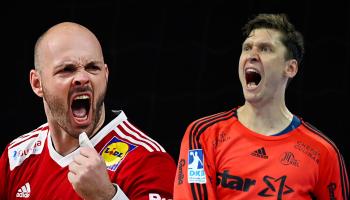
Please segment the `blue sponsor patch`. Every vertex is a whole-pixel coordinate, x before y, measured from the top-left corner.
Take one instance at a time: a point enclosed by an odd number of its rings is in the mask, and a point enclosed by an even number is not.
[[[101,157],[102,156],[105,161],[108,170],[115,171],[119,165],[129,152],[136,148],[136,145],[130,144],[118,139],[114,136],[102,149],[100,153]]]
[[[201,149],[195,149],[193,150],[189,150],[188,157],[188,182],[191,183],[206,183],[206,177],[204,169],[204,159],[203,150]]]

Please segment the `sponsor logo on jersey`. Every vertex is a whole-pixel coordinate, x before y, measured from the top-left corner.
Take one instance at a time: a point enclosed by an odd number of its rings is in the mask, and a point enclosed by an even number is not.
[[[239,176],[231,175],[230,175],[228,170],[224,170],[224,172],[223,173],[217,172],[217,180],[216,184],[217,186],[221,185],[221,187],[239,191],[248,192],[250,188],[256,184],[256,180],[255,179],[247,178],[243,178]]]
[[[46,138],[47,134],[43,133],[44,134],[38,134],[38,136],[22,141],[22,142],[12,146],[12,147],[8,149],[8,154],[10,166],[10,170],[12,170],[23,163],[23,161],[32,155],[39,154],[42,152]]]
[[[254,156],[259,158],[268,159],[268,155],[267,155],[264,147],[262,147],[252,152],[250,155]]]
[[[19,198],[29,198],[30,196],[31,188],[30,190],[30,185],[27,181],[27,183],[17,190],[16,197]]]
[[[43,141],[35,141],[33,146],[29,146],[29,147],[23,149],[19,149],[15,148],[14,149],[12,152],[12,158],[15,160],[21,157],[26,156],[31,154],[35,154],[39,152],[41,150],[42,142]]]
[[[336,184],[332,182],[327,186],[329,194],[329,199],[332,200],[336,200],[335,195]]]
[[[298,167],[299,167],[299,161],[295,159],[295,157],[293,153],[291,152],[284,152],[284,153],[281,157],[280,162],[284,165],[292,165]]]
[[[318,164],[319,163],[320,155],[319,151],[316,150],[309,145],[304,143],[301,141],[297,141],[297,143],[294,147],[298,150],[302,152],[307,155],[307,156],[313,160]]]
[[[215,148],[225,142],[231,139],[230,138],[230,137],[225,134],[227,133],[223,132],[221,133],[219,133],[219,134],[212,143],[214,148]]]
[[[259,192],[258,195],[264,197],[272,197],[277,196],[277,199],[283,199],[283,196],[293,192],[295,191],[290,187],[286,185],[287,176],[285,176],[285,175],[278,178],[274,178],[269,176],[264,176],[263,181],[267,186],[267,187]]]
[[[103,158],[105,161],[108,170],[115,171],[119,165],[126,156],[126,155],[137,147],[138,146],[123,141],[118,139],[114,136],[105,146],[101,151],[100,154]]]
[[[185,159],[181,159],[178,164],[178,185],[179,185],[183,183],[184,176],[183,171],[183,167],[184,167],[186,163]]]
[[[149,200],[173,200],[171,199],[163,198],[157,193],[149,193]]]
[[[189,150],[188,155],[188,182],[191,183],[206,183],[206,177],[204,169],[204,158],[202,149],[196,149],[192,150]]]

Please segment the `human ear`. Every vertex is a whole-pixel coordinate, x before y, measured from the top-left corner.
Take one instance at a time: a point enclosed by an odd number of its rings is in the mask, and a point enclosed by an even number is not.
[[[107,64],[104,64],[105,69],[106,73],[105,71],[106,80],[108,83],[109,72]]]
[[[298,64],[297,60],[293,59],[289,60],[288,60],[286,64],[285,71],[284,69],[284,73],[288,78],[292,78],[297,74],[298,70]]]
[[[43,97],[42,82],[41,84],[40,74],[38,70],[36,70],[32,69],[30,72],[30,82],[32,89],[37,96],[42,97]]]

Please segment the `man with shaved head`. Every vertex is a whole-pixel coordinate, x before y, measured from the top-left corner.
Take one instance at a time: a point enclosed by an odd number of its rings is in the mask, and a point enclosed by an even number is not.
[[[30,71],[30,84],[35,94],[42,98],[47,122],[34,130],[12,141],[6,148],[0,160],[0,199],[83,199],[87,200],[104,199],[171,199],[176,166],[170,155],[165,152],[164,148],[155,141],[143,133],[130,123],[123,111],[105,111],[104,99],[107,88],[109,70],[103,59],[102,49],[98,40],[94,34],[86,28],[78,24],[70,22],[65,22],[53,26],[38,39],[35,48],[34,58],[35,68]]]
[[[179,200],[202,199],[218,200],[223,199],[256,200],[309,200],[313,199],[324,200],[341,200],[348,199],[349,191],[349,184],[343,159],[337,147],[323,134],[301,118],[293,114],[287,107],[285,101],[285,91],[289,82],[297,73],[304,54],[304,45],[302,36],[289,21],[285,14],[259,14],[247,22],[244,28],[244,38],[237,70],[245,100],[244,104],[230,110],[199,119],[190,124],[182,141],[174,190],[174,199]]]

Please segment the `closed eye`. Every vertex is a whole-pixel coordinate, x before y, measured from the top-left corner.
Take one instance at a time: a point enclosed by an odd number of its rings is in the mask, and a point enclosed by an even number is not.
[[[62,68],[58,69],[59,70],[55,73],[60,74],[68,74],[73,73],[76,69],[76,67],[72,64],[67,64],[69,65],[64,65]]]
[[[75,67],[72,65],[68,65],[66,66],[61,70],[64,72],[71,72],[75,71]]]
[[[102,67],[98,65],[97,65],[94,63],[89,63],[89,64],[85,66],[86,71],[93,73],[95,73],[101,70]]]
[[[100,70],[100,67],[95,65],[91,65],[93,66],[87,66],[86,69],[95,70]]]

